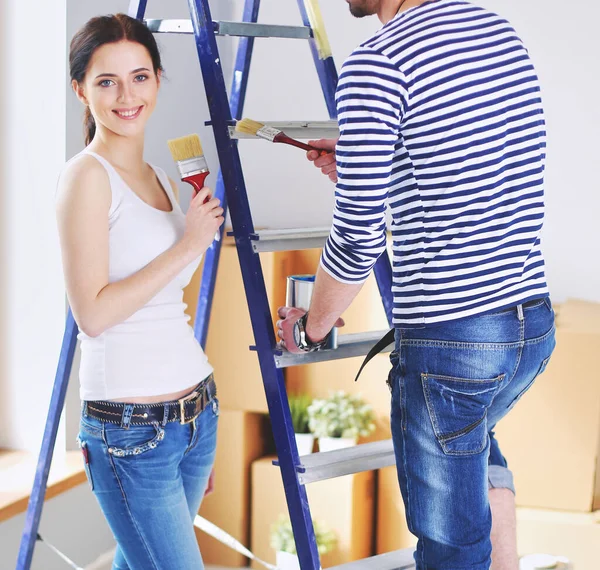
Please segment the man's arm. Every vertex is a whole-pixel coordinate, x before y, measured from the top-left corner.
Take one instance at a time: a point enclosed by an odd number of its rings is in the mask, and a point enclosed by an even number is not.
[[[337,96],[340,137],[336,145],[337,177],[336,200],[331,233],[323,251],[306,327],[306,333],[312,342],[321,340],[356,296],[369,275],[377,259],[386,248],[386,225],[385,214],[389,187],[392,180],[393,161],[402,117],[406,106],[406,86],[403,76],[386,56],[366,46],[354,52],[345,64],[340,77]],[[279,323],[279,334],[289,351],[294,338],[288,336],[288,321],[296,321],[302,313],[288,312],[279,313],[284,320]],[[323,174],[331,175],[328,168]]]

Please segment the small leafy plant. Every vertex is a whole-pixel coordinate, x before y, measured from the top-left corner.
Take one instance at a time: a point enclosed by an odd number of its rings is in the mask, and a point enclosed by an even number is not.
[[[270,544],[273,549],[295,555],[297,554],[291,523],[287,515],[281,515],[276,523],[271,526]],[[334,532],[323,524],[317,521],[313,521],[318,551],[320,555],[324,555],[332,551],[337,546],[337,538]]]
[[[312,402],[312,398],[304,394],[298,395],[289,395],[289,402],[293,426],[295,434],[310,434],[308,409]]]
[[[332,393],[328,399],[315,399],[308,409],[310,431],[317,437],[354,438],[361,436],[366,436],[373,432],[375,428],[373,408],[358,395],[349,395],[342,391]]]

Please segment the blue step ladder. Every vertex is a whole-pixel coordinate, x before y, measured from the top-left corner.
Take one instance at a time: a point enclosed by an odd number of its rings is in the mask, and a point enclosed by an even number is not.
[[[287,134],[300,138],[319,138],[336,133],[335,91],[338,78],[333,58],[324,45],[327,41],[322,30],[314,29],[316,3],[309,0],[297,0],[304,26],[263,25],[258,23],[260,0],[245,0],[242,22],[213,22],[208,0],[188,0],[191,20],[144,20],[147,0],[130,0],[129,15],[141,20],[155,33],[194,34],[221,168],[218,175],[215,194],[230,214],[255,340],[254,348],[258,355],[281,473],[300,564],[302,570],[319,570],[321,567],[305,485],[318,481],[395,465],[395,458],[391,440],[359,445],[352,448],[300,457],[297,449],[283,374],[285,367],[366,355],[386,331],[339,336],[337,349],[301,355],[286,353],[278,349],[259,254],[263,252],[300,250],[324,246],[329,231],[300,229],[254,231],[253,223],[240,160],[235,122],[242,117],[255,38],[283,38],[308,40],[331,120],[327,123],[267,123],[284,129]],[[72,315],[69,311],[48,415],[17,562],[17,570],[29,570],[36,544],[50,466],[75,351],[78,329]],[[194,328],[196,339],[205,347],[222,241],[215,241],[206,253]],[[333,570],[407,570],[415,567],[411,548],[337,566]],[[228,97],[215,36],[239,36],[239,41],[230,98]],[[392,318],[392,271],[389,257],[386,251],[376,263],[374,271],[388,321]]]

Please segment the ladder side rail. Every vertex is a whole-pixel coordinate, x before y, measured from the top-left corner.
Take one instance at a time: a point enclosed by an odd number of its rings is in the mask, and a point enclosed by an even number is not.
[[[63,409],[77,341],[78,327],[69,308],[66,325],[53,389],[39,456],[32,490],[29,501],[17,559],[16,570],[29,570],[31,565],[41,517],[46,491],[48,478],[61,416]]]
[[[333,119],[337,118],[337,112],[335,98],[338,80],[338,75],[334,60],[332,55],[328,55],[326,58],[322,59],[319,53],[319,48],[313,33],[313,37],[309,42],[314,62],[322,89],[330,118]],[[305,26],[311,27],[311,22],[308,15],[305,4],[306,0],[297,0],[298,5],[303,22]]]
[[[195,337],[204,349],[206,346],[221,251],[224,236],[225,224],[220,227],[221,240],[213,242],[206,252],[198,298],[194,328]],[[231,116],[236,119],[241,119],[244,107],[255,38],[251,37],[241,37],[238,44],[237,53],[233,74],[230,98],[230,108]],[[242,21],[256,23],[258,19],[260,0],[245,0]],[[224,210],[224,216],[227,216],[227,198],[221,169],[219,169],[214,196],[219,199]]]
[[[393,327],[393,298],[392,291],[393,275],[391,263],[387,247],[377,260],[374,267],[374,272],[379,291],[382,301],[389,327]]]
[[[146,12],[147,0],[130,0],[128,10],[128,15],[133,18],[140,20],[143,20]]]
[[[303,570],[320,570],[320,564],[316,541],[305,488],[299,484],[297,470],[300,462],[296,445],[282,372],[276,368],[274,359],[275,337],[259,255],[253,251],[250,237],[254,230],[238,149],[234,140],[230,139],[228,126],[232,118],[228,102],[224,79],[212,26],[212,20],[207,0],[188,0],[200,64],[202,71],[231,217],[235,233],[238,253],[265,390],[278,454],[281,462],[282,477],[288,505],[304,505],[300,516],[292,521],[297,539],[300,563]]]

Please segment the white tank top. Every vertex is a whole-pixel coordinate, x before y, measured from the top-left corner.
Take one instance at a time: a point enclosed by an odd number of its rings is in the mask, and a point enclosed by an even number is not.
[[[78,337],[81,341],[80,394],[82,400],[105,400],[144,396],[154,396],[179,391],[198,383],[213,371],[188,322],[190,318],[184,311],[187,306],[183,301],[183,289],[190,281],[200,262],[199,257],[143,307],[126,320],[108,329],[99,336],[92,338],[81,332]],[[172,205],[172,211],[166,212],[155,208],[146,203],[132,191],[109,162],[95,153],[85,150],[80,154],[89,154],[99,161],[107,171],[112,193],[112,201],[109,212],[109,283],[116,282],[134,274],[176,243],[184,235],[185,215],[176,200],[167,176],[162,169],[152,166]]]

